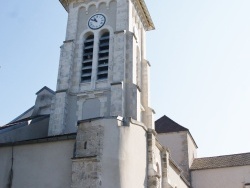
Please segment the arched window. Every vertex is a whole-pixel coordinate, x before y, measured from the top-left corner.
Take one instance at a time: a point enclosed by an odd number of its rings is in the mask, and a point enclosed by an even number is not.
[[[93,34],[86,38],[84,42],[83,57],[82,65],[81,78],[81,82],[87,82],[91,81],[92,68],[93,56],[94,37],[94,35]]]
[[[110,37],[109,32],[106,32],[102,34],[100,38],[99,45],[98,61],[98,65],[97,78],[98,80],[103,79],[107,79],[108,75],[108,71],[109,53],[109,41]]]

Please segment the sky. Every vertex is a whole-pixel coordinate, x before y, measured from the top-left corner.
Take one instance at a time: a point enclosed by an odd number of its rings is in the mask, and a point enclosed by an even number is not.
[[[189,129],[198,146],[198,157],[225,155],[228,154],[250,152],[250,39],[250,0],[163,0],[145,0],[155,25],[156,29],[147,33],[147,58],[151,65],[151,106],[156,111],[155,120],[165,115],[185,127]],[[64,41],[67,18],[67,14],[58,0],[45,0],[41,1],[27,0],[10,0],[1,2],[3,8],[0,12],[1,31],[0,36],[0,115],[0,125],[4,125],[34,105],[36,97],[35,93],[43,87],[48,86],[55,91],[59,59],[60,47]]]

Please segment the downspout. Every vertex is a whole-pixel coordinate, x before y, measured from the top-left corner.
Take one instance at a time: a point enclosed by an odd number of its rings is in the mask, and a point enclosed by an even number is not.
[[[11,153],[12,151],[11,156],[12,154],[11,159],[11,166],[10,170],[9,175],[7,186],[7,188],[12,188],[13,174],[13,166],[14,158],[13,153],[14,147],[13,144],[11,149],[12,149]]]
[[[127,32],[128,31],[124,30],[124,81],[123,96],[123,116],[125,119],[126,122],[127,120],[127,103],[126,105],[127,99],[127,75],[126,77],[127,69],[127,59],[126,55],[127,51]],[[125,124],[127,125],[127,121]]]

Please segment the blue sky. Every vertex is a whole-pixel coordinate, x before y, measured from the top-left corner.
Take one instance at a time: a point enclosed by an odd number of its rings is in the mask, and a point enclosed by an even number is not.
[[[250,128],[250,73],[250,0],[244,0],[170,0],[159,1],[145,0],[157,30],[147,32],[147,58],[151,64],[151,103],[156,112],[155,119],[165,115],[189,129],[197,143],[199,147],[198,156],[210,156],[246,152],[250,152],[249,136]],[[35,101],[35,93],[45,85],[55,90],[59,58],[60,46],[64,40],[67,17],[66,12],[58,1],[45,0],[41,1],[25,0],[11,0],[2,2],[2,9],[0,13],[1,29],[0,42],[0,85],[1,89],[0,96],[0,125],[5,124],[32,106]]]

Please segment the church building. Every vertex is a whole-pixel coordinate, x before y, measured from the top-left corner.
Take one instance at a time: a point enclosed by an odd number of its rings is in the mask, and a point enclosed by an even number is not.
[[[146,32],[155,29],[153,22],[144,0],[59,0],[68,15],[68,20],[65,39],[61,47],[56,90],[54,91],[46,86],[37,92],[37,96],[33,106],[6,125],[0,127],[0,188],[135,188],[217,188],[221,187],[234,188],[250,188],[250,153],[204,158],[197,158],[197,145],[189,130],[165,116],[155,121],[154,112],[150,103],[150,63],[146,58]]]

